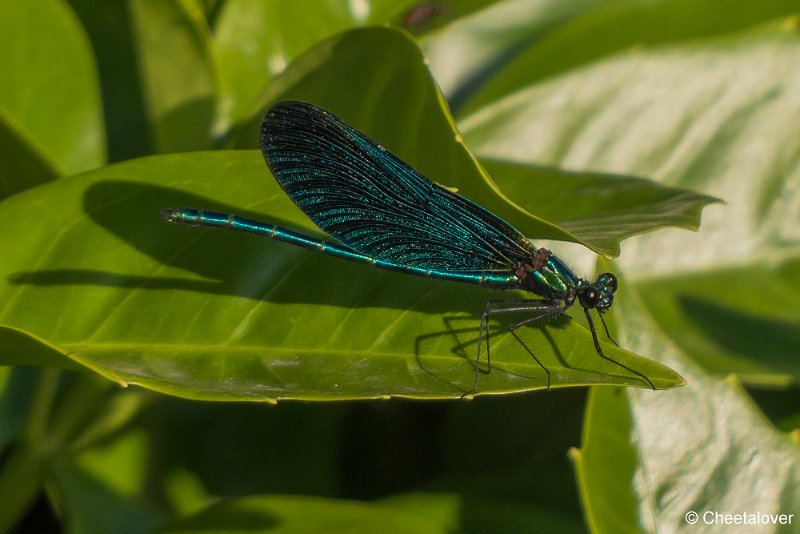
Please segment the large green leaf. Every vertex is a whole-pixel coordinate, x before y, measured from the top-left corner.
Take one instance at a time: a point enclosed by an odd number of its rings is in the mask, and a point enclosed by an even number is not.
[[[8,249],[17,262],[8,263],[7,303],[2,321],[68,351],[72,359],[124,383],[138,383],[162,391],[197,398],[340,398],[390,395],[448,397],[470,390],[476,317],[491,292],[380,272],[250,237],[166,227],[154,215],[164,206],[196,206],[249,214],[321,235],[270,179],[258,154],[221,153],[163,157],[112,167],[31,193],[4,205],[7,236],[18,235],[22,224],[29,237]],[[532,236],[577,238],[511,205],[483,173],[455,133],[417,47],[404,34],[386,29],[357,30],[328,41],[301,57],[269,90],[275,96],[330,101],[337,112],[433,176],[449,177],[445,184],[522,221],[521,229]],[[596,356],[588,331],[566,319],[543,330],[529,329],[522,335],[550,371],[553,385],[607,382],[643,385],[642,381]],[[494,335],[496,371],[481,381],[481,393],[515,391],[545,386],[544,372],[511,337]],[[371,60],[375,65],[370,74],[407,80],[408,84],[375,93],[368,84],[361,95],[320,91],[344,72],[359,72]],[[682,382],[672,372],[608,345],[607,354],[645,374],[660,387],[672,387]],[[587,208],[576,202],[562,204],[562,220],[585,219]],[[399,123],[389,103],[403,100],[420,113]],[[528,175],[509,171],[510,188],[520,190]],[[49,301],[57,317],[39,313],[35,302]],[[35,223],[25,217],[57,202],[61,209],[36,216]],[[706,199],[699,197],[684,209],[689,220]],[[192,276],[165,274],[164,264],[196,273]],[[191,321],[166,320],[183,310],[193,310]],[[599,176],[572,176],[580,184],[598,184]],[[654,222],[641,219],[627,228],[652,229]],[[647,186],[667,198],[686,194]],[[17,363],[20,355],[8,353],[4,361]],[[607,246],[616,247],[615,239],[601,236]],[[425,157],[437,143],[436,158]],[[381,68],[391,56],[391,70]],[[55,238],[49,228],[63,228]]]
[[[618,314],[636,318],[626,323],[626,339],[639,349],[659,353],[665,361],[681,370],[688,380],[688,387],[655,396],[645,393],[629,393],[613,389],[595,390],[590,398],[581,451],[573,451],[588,521],[594,531],[638,531],[637,525],[653,532],[678,530],[687,524],[687,513],[696,512],[699,526],[708,526],[715,514],[797,514],[800,498],[800,451],[796,438],[776,431],[750,401],[735,378],[713,378],[692,363],[664,335],[640,336],[636,332],[654,330],[647,313],[636,298],[624,297],[617,301]],[[629,443],[630,436],[636,436],[633,444]]]
[[[37,2],[21,2],[2,0],[0,6],[0,68],[3,77],[0,84],[0,193],[4,196],[53,179],[60,175],[78,172],[99,166],[106,161],[98,82],[90,47],[77,20],[63,2],[52,0]]]
[[[7,242],[10,261],[3,263],[3,322],[57,344],[76,361],[124,383],[138,383],[157,390],[197,398],[262,399],[284,397],[314,399],[384,396],[450,397],[471,389],[478,312],[493,293],[481,288],[414,278],[316,255],[305,250],[251,236],[165,225],[156,215],[163,206],[200,206],[258,217],[320,235],[269,176],[258,152],[218,152],[165,156],[116,165],[8,199],[0,216],[0,240]],[[642,381],[596,356],[589,333],[575,321],[562,320],[521,334],[550,370],[553,386],[589,383],[617,383],[643,386]],[[544,372],[509,335],[493,335],[493,372],[480,380],[482,393],[544,388]],[[608,354],[647,375],[659,387],[673,387],[682,381],[668,369],[606,344]],[[58,202],[59,210],[42,211],[41,207]],[[47,302],[50,313],[42,313],[41,302]]]

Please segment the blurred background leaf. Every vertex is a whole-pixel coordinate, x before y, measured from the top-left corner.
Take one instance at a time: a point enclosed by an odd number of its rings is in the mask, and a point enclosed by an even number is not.
[[[189,3],[178,0],[146,0],[109,3],[101,0],[68,0],[83,25],[95,55],[103,93],[103,110],[108,126],[109,160],[113,162],[154,153],[209,149],[212,144],[212,124],[217,103],[217,71],[214,61],[210,30],[198,12],[189,8]]]
[[[105,163],[104,127],[100,107],[101,99],[94,59],[79,22],[69,8],[61,2],[49,1],[37,3],[2,0],[0,4],[0,48],[3,52],[0,56],[0,147],[0,198],[59,177],[97,167]]]

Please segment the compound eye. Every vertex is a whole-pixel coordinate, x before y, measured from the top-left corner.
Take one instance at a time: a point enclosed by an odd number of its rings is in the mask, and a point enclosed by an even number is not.
[[[598,303],[600,295],[599,291],[593,286],[589,286],[584,288],[579,292],[578,297],[580,302],[583,307],[591,309],[596,307]]]
[[[618,283],[617,278],[614,274],[610,273],[602,273],[598,279],[603,285],[609,289],[612,294],[618,289]]]

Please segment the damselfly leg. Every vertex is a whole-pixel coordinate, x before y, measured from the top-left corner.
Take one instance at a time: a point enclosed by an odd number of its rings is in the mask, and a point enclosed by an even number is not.
[[[531,326],[542,323],[555,316],[563,313],[565,309],[562,301],[519,299],[521,300],[491,300],[486,302],[480,323],[475,364],[475,373],[473,387],[470,391],[466,392],[462,397],[470,395],[477,391],[480,374],[489,374],[491,370],[490,335],[489,319],[497,315],[512,313],[527,313],[532,315],[514,324],[509,328],[510,332],[520,344],[544,371],[547,377],[547,387],[550,388],[550,372],[541,362],[517,334],[516,330],[523,326]],[[484,335],[486,340],[486,353],[487,367],[484,371],[480,366],[480,358]]]
[[[584,308],[584,312],[589,325],[596,351],[599,356],[638,376],[650,386],[653,390],[657,389],[649,378],[648,378],[643,374],[620,362],[612,358],[607,356],[603,353],[589,309]],[[611,337],[607,326],[601,313],[599,316],[609,340],[616,345],[619,346]]]

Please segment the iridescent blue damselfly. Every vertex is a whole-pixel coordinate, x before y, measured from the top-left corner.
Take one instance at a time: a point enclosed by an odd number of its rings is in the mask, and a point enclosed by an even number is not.
[[[611,307],[618,280],[612,273],[602,273],[594,283],[579,277],[548,249],[535,247],[523,234],[495,215],[475,203],[432,182],[378,144],[329,113],[308,103],[284,100],[267,111],[261,127],[260,146],[269,169],[288,196],[319,227],[339,242],[325,241],[270,224],[231,215],[196,209],[165,209],[160,212],[164,219],[189,225],[220,227],[256,234],[356,262],[423,277],[473,284],[497,290],[519,289],[538,295],[539,299],[490,300],[485,303],[479,328],[473,388],[464,395],[477,392],[479,373],[491,372],[489,319],[500,314],[526,314],[524,319],[511,325],[510,332],[544,371],[550,388],[550,372],[516,333],[520,327],[537,325],[562,314],[577,301],[584,311],[598,355],[637,376],[655,390],[648,377],[603,353],[590,310],[596,310],[608,338],[614,344],[602,315]],[[480,368],[481,348],[485,336],[487,369]]]

